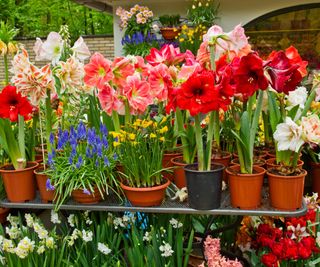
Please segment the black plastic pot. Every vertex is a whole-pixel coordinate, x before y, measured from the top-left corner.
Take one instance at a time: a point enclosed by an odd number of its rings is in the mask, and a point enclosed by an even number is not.
[[[222,184],[222,180],[224,165],[219,163],[211,163],[211,171],[198,171],[198,164],[196,163],[194,164],[189,164],[184,167],[186,178],[188,193],[188,198],[189,206],[194,209],[201,210],[210,210],[220,208],[221,198]]]

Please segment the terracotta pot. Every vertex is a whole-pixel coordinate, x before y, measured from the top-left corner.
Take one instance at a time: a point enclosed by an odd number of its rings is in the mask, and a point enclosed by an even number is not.
[[[2,224],[6,222],[6,219],[10,211],[10,209],[8,208],[0,207],[0,223]]]
[[[174,40],[178,35],[181,31],[181,28],[174,28],[166,27],[162,27],[160,30],[162,35],[165,40]]]
[[[124,192],[126,196],[126,197],[133,206],[147,207],[152,206],[159,206],[162,202],[165,196],[165,192],[166,188],[170,185],[171,181],[166,179],[166,181],[164,184],[157,186],[145,188],[138,188],[132,187],[122,184],[124,183],[119,183]]]
[[[267,151],[266,154],[267,152],[267,157],[265,158],[269,159],[272,158],[276,158],[276,154],[275,151]]]
[[[319,197],[320,195],[320,163],[318,163],[310,162],[310,174],[312,181],[312,192],[318,193]]]
[[[164,153],[163,155],[162,164],[163,168],[168,168],[173,167],[173,162],[172,164],[171,159],[182,155],[182,153],[178,152],[180,153]],[[163,171],[162,173],[163,177],[172,181],[174,180],[174,173],[172,168],[171,170],[167,171]]]
[[[254,149],[254,157],[260,158],[264,159],[267,158],[268,154],[267,155],[267,151],[264,150]]]
[[[36,185],[33,171],[40,165],[36,162],[27,162],[27,168],[20,170],[14,170],[13,165],[11,164],[2,166],[0,169],[0,173],[1,173],[8,199],[11,202],[24,202],[29,201],[34,199],[36,195]]]
[[[260,206],[261,202],[262,188],[263,182],[263,178],[266,171],[264,168],[257,166],[253,166],[253,174],[240,174],[240,166],[235,165],[228,167],[226,171],[228,175],[231,203],[232,207],[243,209],[254,209]]]
[[[301,175],[289,176],[278,175],[270,172],[270,168],[267,173],[269,184],[269,188],[270,200],[271,206],[277,209],[282,210],[295,210],[301,208],[303,196],[304,186],[305,177],[308,171],[302,170]]]
[[[35,173],[36,180],[38,187],[41,199],[43,203],[53,202],[55,194],[55,190],[47,190],[46,183],[49,177],[48,176],[48,175],[42,173],[43,169],[43,167],[42,166],[35,170],[34,171],[34,175]]]
[[[231,161],[231,156],[233,155],[229,152],[225,151],[221,151],[220,153],[213,153],[212,158],[212,163],[218,163],[222,164],[226,167],[228,167]],[[222,176],[223,181],[227,183],[228,182],[227,175],[224,169],[223,174],[223,178]]]
[[[274,168],[280,166],[279,164],[276,164],[276,158],[269,158],[271,159],[267,159],[266,162],[266,166],[267,170],[271,168]],[[300,169],[302,169],[304,162],[302,160],[298,160],[297,167]]]
[[[256,158],[258,159],[254,159],[254,161],[253,166],[257,166],[265,168],[266,162],[266,160],[262,158]],[[240,165],[239,160],[239,158],[236,158],[234,159],[230,162],[232,166],[233,165]]]
[[[175,168],[174,169],[174,179],[173,181],[176,186],[181,189],[181,188],[186,187],[186,180],[184,168],[187,164],[186,165],[183,161],[183,156],[179,156],[171,159],[171,162]]]
[[[78,189],[73,191],[71,194],[72,198],[77,202],[83,204],[94,204],[99,203],[102,199],[102,197],[97,186],[94,187],[94,192],[91,194],[85,194],[82,189]]]

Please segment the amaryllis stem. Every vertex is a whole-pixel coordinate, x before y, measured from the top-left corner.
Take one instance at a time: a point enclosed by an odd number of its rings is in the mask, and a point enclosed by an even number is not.
[[[204,153],[202,136],[201,125],[200,114],[197,114],[195,117],[195,129],[196,141],[197,149],[198,165],[198,169],[199,171],[203,171],[205,170],[204,161]]]
[[[45,101],[46,107],[46,137],[47,149],[48,153],[51,153],[52,151],[50,140],[50,135],[52,128],[52,115],[51,98],[51,94],[50,89],[47,89],[47,96]]]
[[[20,115],[18,115],[18,138],[19,148],[21,155],[21,156],[24,161],[23,165],[25,166],[26,159],[25,150],[25,140],[24,123],[24,117]]]

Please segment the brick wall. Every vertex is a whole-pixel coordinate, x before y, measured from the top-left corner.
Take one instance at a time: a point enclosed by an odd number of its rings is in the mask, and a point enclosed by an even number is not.
[[[91,53],[98,52],[102,53],[105,57],[111,60],[113,59],[114,55],[114,40],[113,36],[108,36],[102,35],[100,36],[83,36],[83,37],[85,41],[88,46]],[[27,38],[29,39],[23,38],[25,39],[18,39],[17,41],[22,44],[24,45],[24,46],[27,50],[29,54],[31,62],[35,63],[35,65],[39,67],[44,65],[49,62],[45,62],[39,61],[35,62],[35,55],[33,50],[33,46],[35,42],[35,38],[31,39]],[[1,87],[2,87],[4,79],[4,68],[3,59],[4,58],[0,57],[0,81]],[[12,58],[9,58],[9,62],[11,62]],[[43,42],[46,38],[42,38]]]

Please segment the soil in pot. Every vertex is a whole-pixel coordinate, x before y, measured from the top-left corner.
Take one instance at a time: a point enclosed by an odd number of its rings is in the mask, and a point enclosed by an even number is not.
[[[226,171],[228,175],[229,183],[230,194],[231,204],[234,208],[247,209],[255,209],[261,205],[261,201],[262,189],[264,175],[266,171],[264,168],[257,166],[253,166],[253,174],[244,174],[240,173],[240,165],[235,165],[228,167]]]
[[[269,188],[270,200],[271,206],[277,209],[282,210],[295,210],[301,208],[303,196],[304,186],[305,177],[307,173],[305,170],[297,169],[296,172],[289,175],[281,175],[276,168],[270,168],[267,173],[269,184]]]
[[[55,194],[55,190],[48,190],[46,184],[49,177],[48,176],[48,175],[43,173],[44,169],[43,166],[41,166],[35,170],[34,171],[35,176],[39,191],[42,202],[45,203],[53,202],[54,200]]]
[[[256,157],[254,159],[253,165],[255,166],[259,166],[264,168],[266,163],[266,160],[264,158],[260,158]],[[239,158],[236,158],[231,161],[231,165],[240,165],[239,160]]]
[[[131,187],[123,183],[119,183],[124,192],[128,200],[132,205],[133,206],[144,207],[155,206],[159,206],[162,202],[164,200],[166,187],[167,188],[170,184],[170,180],[166,179],[165,179],[163,183],[159,185],[152,187],[136,188],[138,187]]]
[[[267,170],[268,170],[272,168],[276,168],[280,166],[280,165],[276,163],[276,158],[270,158],[266,160],[266,166]],[[297,167],[300,169],[304,168],[303,167],[304,162],[302,160],[298,160]]]
[[[99,203],[102,199],[102,197],[99,190],[97,186],[94,187],[94,192],[89,194],[86,193],[81,189],[74,190],[71,194],[72,198],[77,202],[83,204],[94,204]]]
[[[34,199],[36,195],[36,184],[33,171],[40,165],[36,162],[27,162],[27,165],[25,169],[15,170],[12,164],[2,166],[0,169],[0,173],[2,177],[7,195],[8,200],[11,202],[24,202],[29,201]]]

